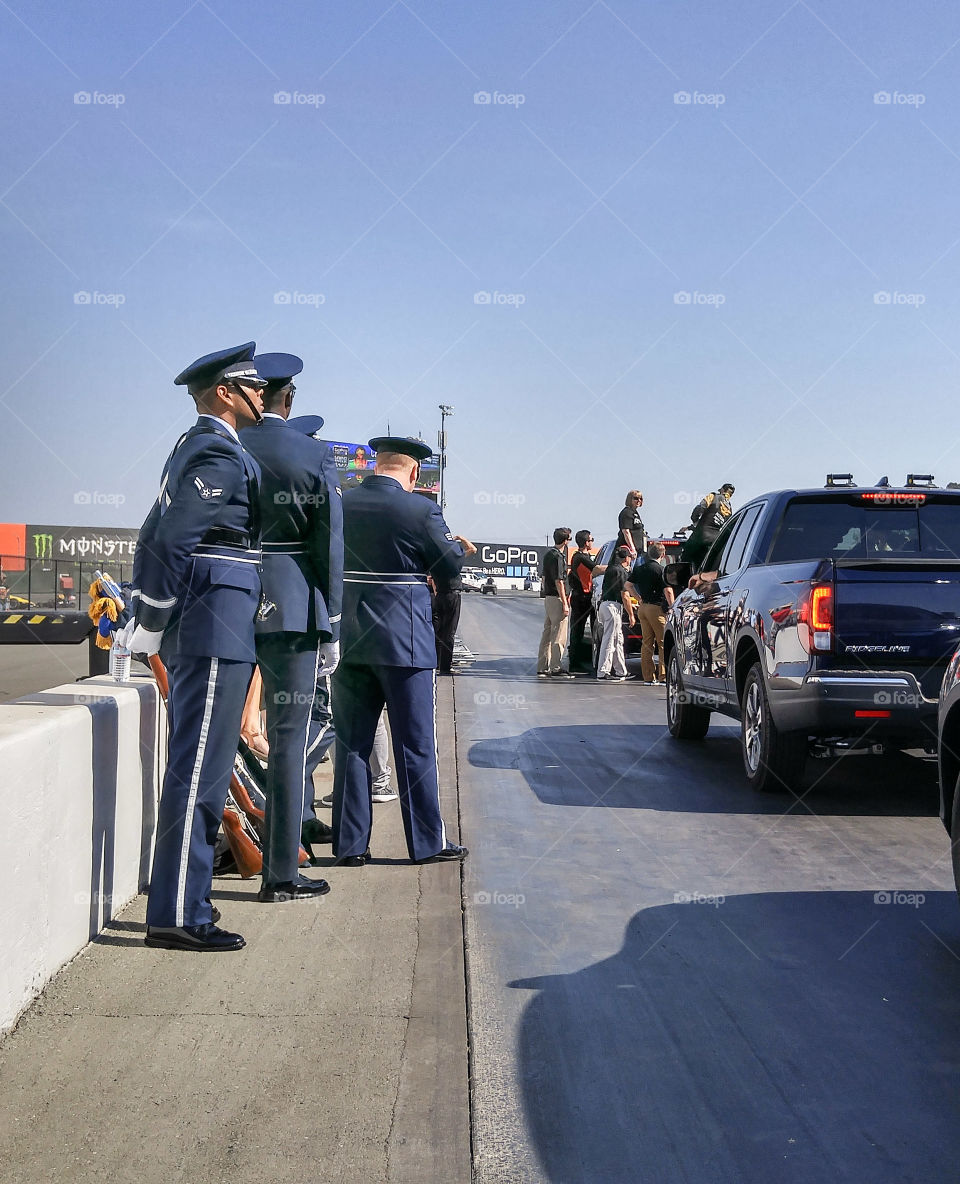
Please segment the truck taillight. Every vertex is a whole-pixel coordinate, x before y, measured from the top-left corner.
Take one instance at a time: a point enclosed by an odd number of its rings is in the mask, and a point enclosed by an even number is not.
[[[801,607],[798,619],[800,639],[807,652],[829,652],[833,645],[833,628],[834,622],[833,585],[818,585],[813,588]]]

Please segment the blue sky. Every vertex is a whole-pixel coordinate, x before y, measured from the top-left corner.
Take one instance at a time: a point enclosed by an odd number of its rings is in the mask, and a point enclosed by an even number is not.
[[[35,5],[0,3],[0,28],[9,56],[0,84],[4,352],[3,521],[140,525],[169,447],[192,418],[189,400],[171,378],[197,355],[249,339],[305,358],[296,410],[324,414],[332,438],[362,440],[386,428],[435,440],[441,402],[451,404],[447,518],[453,529],[482,540],[539,541],[558,523],[611,537],[627,489],[642,488],[648,528],[668,531],[688,520],[688,501],[730,479],[740,500],[768,488],[821,483],[827,470],[851,470],[864,481],[932,470],[943,483],[960,478],[955,394],[960,376],[960,119],[960,9],[955,4],[880,0],[641,3],[552,0],[548,3],[278,3],[214,0]]]

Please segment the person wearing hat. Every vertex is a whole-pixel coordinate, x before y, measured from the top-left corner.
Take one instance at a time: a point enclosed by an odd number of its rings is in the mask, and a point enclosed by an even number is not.
[[[186,386],[198,409],[198,422],[181,437],[164,466],[159,495],[140,531],[133,564],[132,619],[119,636],[135,654],[161,655],[169,674],[167,767],[158,811],[154,860],[147,906],[145,943],[152,947],[201,951],[242,949],[242,936],[222,930],[214,923],[210,897],[215,841],[229,786],[245,698],[255,661],[254,624],[261,596],[259,534],[259,467],[240,442],[238,429],[262,420],[261,380],[253,363],[255,342],[201,357],[173,380]]]
[[[702,499],[690,514],[693,529],[684,546],[681,555],[682,561],[691,563],[695,571],[699,569],[709,550],[732,513],[731,498],[736,489],[732,483],[723,483],[717,492],[711,492]]]
[[[240,440],[260,465],[264,606],[256,625],[257,658],[263,681],[269,751],[265,791],[266,799],[262,883],[257,899],[266,903],[318,897],[329,891],[328,883],[298,875],[301,827],[308,842],[330,841],[330,831],[318,819],[304,824],[304,798],[311,712],[318,677],[331,674],[338,662],[343,568],[342,507],[337,473],[330,447],[287,423],[296,389],[292,379],[304,368],[300,358],[286,353],[257,354],[254,363],[261,378],[265,379],[263,424],[243,430]]]
[[[334,854],[341,865],[361,866],[370,859],[369,845],[372,822],[370,755],[380,714],[386,704],[392,736],[407,853],[416,864],[464,859],[467,849],[448,841],[440,809],[435,723],[437,653],[427,578],[431,576],[439,593],[447,591],[459,576],[464,551],[450,532],[435,501],[413,493],[422,462],[431,456],[431,448],[417,439],[385,436],[368,441],[376,456],[375,472],[343,495],[345,559],[341,662],[332,680],[336,743],[333,801]]]

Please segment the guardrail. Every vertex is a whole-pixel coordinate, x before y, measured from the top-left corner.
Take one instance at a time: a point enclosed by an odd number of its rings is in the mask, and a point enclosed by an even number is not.
[[[0,706],[0,768],[3,772],[6,812],[0,834],[0,944],[5,954],[0,963],[0,1031],[8,1030],[52,976],[87,944],[148,882],[159,792],[166,759],[166,714],[153,678],[143,674],[122,685],[103,677],[52,688]]]

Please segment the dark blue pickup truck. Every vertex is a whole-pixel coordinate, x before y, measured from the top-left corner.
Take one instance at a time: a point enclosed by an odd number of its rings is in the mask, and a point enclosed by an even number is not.
[[[712,711],[739,719],[746,779],[758,790],[794,789],[801,784],[810,747],[820,755],[919,747],[936,751],[938,691],[950,657],[960,641],[960,491],[937,489],[930,477],[910,475],[905,486],[860,487],[846,474],[830,476],[824,489],[783,490],[755,498],[732,516],[703,561],[702,575],[716,574],[701,588],[680,594],[666,622],[664,651],[667,673],[667,723],[677,739],[700,739],[706,734]]]

